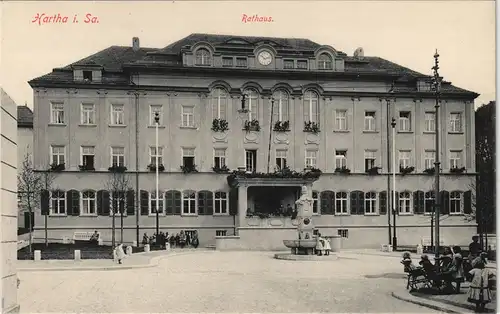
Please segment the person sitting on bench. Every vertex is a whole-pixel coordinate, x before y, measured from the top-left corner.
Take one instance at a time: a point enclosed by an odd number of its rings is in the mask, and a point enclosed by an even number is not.
[[[89,243],[91,244],[98,245],[99,241],[98,242],[99,238],[99,234],[97,230],[95,230],[94,234],[92,234],[91,238],[90,236]]]

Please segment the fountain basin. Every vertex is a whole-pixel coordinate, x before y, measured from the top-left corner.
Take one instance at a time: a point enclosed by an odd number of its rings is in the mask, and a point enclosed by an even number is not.
[[[284,245],[288,248],[294,249],[299,248],[315,248],[317,243],[316,239],[305,239],[303,240],[283,240]]]

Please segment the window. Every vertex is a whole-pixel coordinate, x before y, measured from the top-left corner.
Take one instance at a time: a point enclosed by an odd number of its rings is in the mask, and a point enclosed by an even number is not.
[[[195,215],[196,213],[196,193],[193,191],[184,191],[182,194],[183,207],[182,212],[185,215]]]
[[[246,171],[249,172],[255,172],[256,170],[257,154],[257,150],[245,150],[245,163]]]
[[[284,60],[284,69],[294,69],[294,60]]]
[[[281,90],[274,92],[273,98],[275,99],[273,111],[275,113],[273,118],[275,122],[278,121],[287,121],[289,120],[288,115],[289,108],[288,93]]]
[[[152,146],[149,151],[150,159],[150,164],[152,165],[156,165],[156,157],[158,157],[158,163],[159,165],[163,165],[163,147],[158,147],[158,153],[156,146]]]
[[[367,131],[375,131],[375,112],[371,111],[367,112],[365,112],[364,126],[364,130]]]
[[[227,234],[227,230],[216,230],[216,236],[226,236]]]
[[[231,57],[223,57],[222,62],[223,60],[223,67],[233,67],[233,58]]]
[[[435,116],[435,112],[425,112],[425,132],[435,132],[435,121],[436,123]]]
[[[313,214],[318,214],[319,212],[319,192],[315,191],[312,191],[313,205]]]
[[[65,164],[65,146],[51,146],[51,164],[54,165],[58,165]]]
[[[212,95],[212,111],[213,119],[221,119],[226,120],[227,102],[227,94],[225,90],[220,88],[217,88],[213,90]]]
[[[364,154],[365,164],[365,171],[367,171],[375,167],[376,158],[375,157],[375,151],[370,150],[366,150]]]
[[[456,168],[460,168],[462,167],[462,163],[461,158],[462,152],[460,151],[450,151],[450,169]]]
[[[365,213],[368,214],[374,214],[376,213],[377,193],[375,192],[367,192],[369,193],[365,193]]]
[[[120,104],[113,104],[111,107],[111,125],[124,125],[124,106]]]
[[[307,60],[298,60],[297,63],[297,68],[300,69],[308,69],[308,64]]]
[[[92,71],[83,71],[83,80],[86,81],[92,81]]]
[[[411,153],[411,151],[405,150],[400,150],[399,153],[399,168],[401,169],[405,168],[410,167]]]
[[[450,132],[454,133],[458,133],[462,132],[462,121],[461,113],[451,113],[450,116]]]
[[[64,107],[63,103],[51,103],[51,123],[54,124],[64,124]]]
[[[342,237],[343,238],[348,238],[348,229],[338,229],[338,235]]]
[[[347,129],[347,110],[336,110],[335,115],[335,129],[338,131],[346,131]]]
[[[336,170],[337,168],[341,169],[343,168],[347,168],[347,159],[346,154],[347,156],[347,151],[345,150],[336,150],[335,153],[335,166]]]
[[[255,120],[253,119],[258,120],[258,100],[259,96],[256,90],[252,89],[250,89],[246,91],[246,97],[248,105],[248,111],[249,109],[248,116],[248,120],[250,121]]]
[[[157,210],[159,214],[163,214],[164,212],[164,198],[163,193],[159,191],[158,197],[157,198],[156,192],[153,192],[149,193],[149,215],[155,215]]]
[[[276,166],[278,170],[281,170],[287,167],[287,150],[280,149],[275,151],[277,152],[275,153],[276,157]]]
[[[211,58],[210,53],[207,49],[201,48],[197,50],[195,55],[196,57],[196,65],[208,66],[211,65]]]
[[[405,192],[399,192],[399,212],[402,214],[407,214],[411,213],[412,209],[411,202],[411,193],[407,191],[403,191]]]
[[[318,94],[312,91],[307,91],[304,96],[304,121],[307,122],[313,122],[318,123],[319,121],[319,98]]]
[[[95,153],[95,147],[93,146],[82,146],[81,149],[81,165],[85,167],[86,169],[91,170],[89,169],[94,169]]]
[[[126,214],[126,201],[125,192],[123,191],[115,191],[111,193],[110,194],[110,214],[113,215],[113,213],[117,215]]]
[[[114,167],[119,167],[117,166],[123,167],[125,166],[125,162],[124,157],[125,159],[124,151],[124,147],[111,147],[111,166]]]
[[[329,70],[333,69],[332,59],[328,54],[324,53],[320,55],[318,59],[318,69],[321,70]]]
[[[221,169],[222,168],[225,166],[226,166],[226,149],[224,148],[216,148],[218,149],[214,149],[214,167]]]
[[[96,191],[92,191],[88,190],[90,191],[83,191],[82,193],[81,214],[82,215],[96,215]]]
[[[435,151],[427,150],[424,153],[424,168],[427,169],[433,169],[435,166]]]
[[[424,213],[429,214],[434,212],[435,199],[435,195],[434,191],[429,191],[431,192],[426,192],[424,196]]]
[[[51,210],[50,214],[53,215],[66,215],[66,195],[64,191],[52,191],[51,194],[51,206],[50,210]]]
[[[335,195],[335,213],[338,214],[348,214],[348,197],[347,192],[337,192]]]
[[[458,191],[454,191],[450,193],[450,215],[453,214],[461,214],[462,212],[462,193]]]
[[[95,105],[93,104],[82,104],[81,107],[81,124],[86,125],[93,125],[96,123],[95,118]]]
[[[412,131],[411,130],[411,113],[407,111],[403,111],[399,112],[399,131],[406,132]]]
[[[317,155],[318,151],[316,150],[306,150],[305,162],[305,167],[307,168],[311,168],[316,167],[317,163]]]
[[[195,149],[193,148],[182,148],[183,166],[189,168],[193,168],[195,165]]]
[[[228,212],[228,193],[226,192],[215,192],[214,205],[214,214],[227,214]]]
[[[194,127],[194,107],[190,106],[182,106],[181,112],[182,126],[183,127]]]
[[[161,105],[150,105],[150,124],[151,126],[155,126],[156,124],[156,115],[158,112],[158,116],[159,120],[157,124],[162,125],[162,112],[163,106]]]
[[[247,67],[247,58],[243,58],[240,57],[236,58],[236,67]]]

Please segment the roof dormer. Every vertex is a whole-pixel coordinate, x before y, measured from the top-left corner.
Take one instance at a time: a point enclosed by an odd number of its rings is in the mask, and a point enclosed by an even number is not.
[[[315,59],[315,65],[314,69],[321,71],[344,71],[344,61],[342,57],[337,52],[334,48],[328,45],[322,45],[316,49],[314,53]]]
[[[74,81],[85,82],[83,83],[102,82],[102,71],[103,67],[100,65],[92,61],[87,62],[83,62],[76,64],[72,65]]]

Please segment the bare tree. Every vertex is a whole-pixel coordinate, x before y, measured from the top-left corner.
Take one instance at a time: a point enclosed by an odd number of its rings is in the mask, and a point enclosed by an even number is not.
[[[115,241],[116,243],[115,234],[116,224],[115,222],[116,214],[120,212],[120,223],[121,227],[120,238],[123,243],[123,217],[126,211],[126,195],[127,191],[131,189],[130,178],[128,174],[123,171],[119,169],[110,170],[108,181],[106,183],[106,187],[110,194],[110,209],[112,212],[112,247],[115,247]]]

